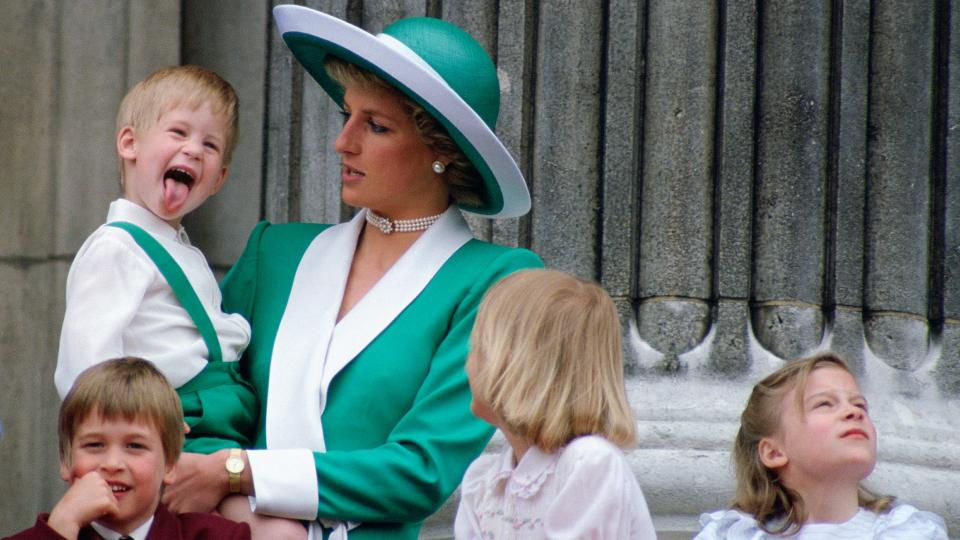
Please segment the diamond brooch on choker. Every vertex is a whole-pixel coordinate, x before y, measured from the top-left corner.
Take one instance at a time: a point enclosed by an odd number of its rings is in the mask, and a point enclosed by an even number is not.
[[[443,214],[443,213],[427,217],[399,220],[392,220],[378,215],[369,209],[366,209],[365,217],[367,222],[376,227],[385,234],[390,234],[394,232],[415,232],[425,230],[437,221]]]

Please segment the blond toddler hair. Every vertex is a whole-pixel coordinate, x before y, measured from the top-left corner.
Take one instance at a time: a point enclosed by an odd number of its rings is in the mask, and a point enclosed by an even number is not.
[[[207,105],[215,115],[224,117],[228,126],[223,154],[223,165],[229,165],[236,142],[239,119],[237,94],[229,83],[213,71],[196,65],[162,67],[148,76],[129,91],[123,100],[118,111],[116,126],[117,132],[128,126],[133,127],[135,132],[141,133],[153,127],[164,114],[180,106],[195,108]]]
[[[476,397],[485,402],[504,422],[503,428],[548,452],[556,451],[576,437],[591,434],[599,435],[624,448],[635,444],[635,422],[625,395],[620,323],[616,309],[609,295],[598,285],[555,270],[520,270],[490,288],[480,306],[471,338],[471,355],[478,355],[476,379],[472,385],[476,390]]]

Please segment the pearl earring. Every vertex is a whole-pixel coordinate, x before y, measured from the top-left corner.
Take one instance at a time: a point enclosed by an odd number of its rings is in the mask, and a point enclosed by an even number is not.
[[[437,175],[441,174],[445,172],[446,166],[441,161],[437,160],[432,163],[432,169]]]

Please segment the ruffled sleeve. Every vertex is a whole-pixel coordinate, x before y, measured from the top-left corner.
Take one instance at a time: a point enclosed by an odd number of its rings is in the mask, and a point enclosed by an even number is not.
[[[931,512],[920,510],[908,504],[900,504],[895,507],[885,514],[880,515],[876,523],[875,538],[887,540],[911,539],[922,540],[948,540],[945,522],[940,516]]]
[[[764,538],[764,532],[758,525],[754,517],[735,510],[730,509],[701,514],[699,522],[702,528],[701,532],[693,540],[759,540]]]

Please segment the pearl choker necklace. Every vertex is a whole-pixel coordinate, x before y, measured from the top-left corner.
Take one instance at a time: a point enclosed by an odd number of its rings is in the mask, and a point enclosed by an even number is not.
[[[397,220],[392,220],[378,215],[370,209],[366,209],[365,217],[367,222],[381,230],[385,234],[390,234],[393,232],[415,232],[425,230],[437,221],[443,214],[443,213],[427,217],[413,219]]]

